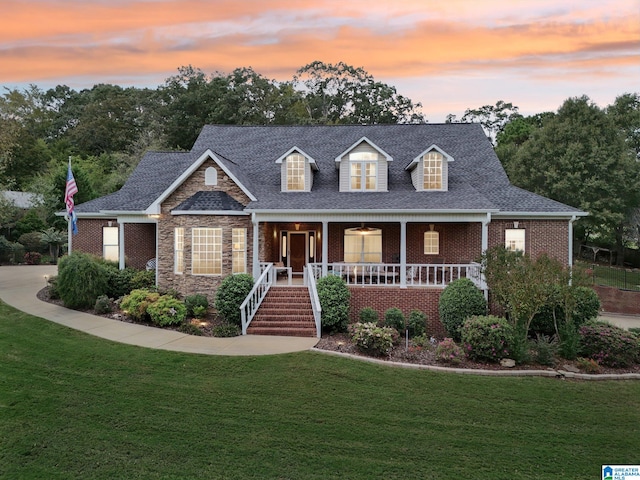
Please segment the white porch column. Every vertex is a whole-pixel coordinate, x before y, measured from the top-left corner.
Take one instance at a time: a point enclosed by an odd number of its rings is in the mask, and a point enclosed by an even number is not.
[[[570,269],[573,265],[573,224],[577,217],[575,215],[569,220],[568,229],[568,266]]]
[[[118,233],[119,237],[118,241],[119,259],[119,269],[124,271],[125,267],[125,245],[124,227],[125,223],[120,220],[118,222]]]
[[[482,247],[481,245],[482,253],[484,254],[488,248],[488,226],[491,221],[491,213],[487,213],[487,215],[486,219],[482,223],[482,241],[481,239]]]
[[[323,219],[322,226],[322,277],[327,276],[328,272],[328,221],[324,220]]]
[[[253,238],[252,259],[253,266],[252,273],[254,280],[257,280],[260,276],[259,246],[259,222],[256,217],[256,213],[252,213]]]
[[[68,231],[68,236],[67,234],[68,240],[67,252],[69,256],[72,252],[72,239],[73,235],[72,228],[72,223],[70,219],[67,221]]]
[[[407,222],[403,220],[400,223],[401,228],[400,231],[400,288],[406,288],[406,254],[407,250],[406,245],[407,240],[406,235],[406,226]]]

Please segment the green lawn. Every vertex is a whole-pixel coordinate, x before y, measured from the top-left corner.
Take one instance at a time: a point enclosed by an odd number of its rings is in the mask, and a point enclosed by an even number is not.
[[[638,463],[640,448],[640,382],[579,382],[540,378],[489,378],[390,368],[310,352],[277,356],[253,357],[214,357],[148,350],[109,342],[18,312],[0,302],[0,478],[15,479],[201,479],[328,479],[531,479],[599,479],[601,464]]]

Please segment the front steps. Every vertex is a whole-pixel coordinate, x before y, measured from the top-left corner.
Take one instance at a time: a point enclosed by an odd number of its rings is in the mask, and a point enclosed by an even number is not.
[[[247,334],[258,335],[270,335],[312,337],[317,335],[311,302],[307,288],[298,287],[272,287],[267,294],[247,330]]]

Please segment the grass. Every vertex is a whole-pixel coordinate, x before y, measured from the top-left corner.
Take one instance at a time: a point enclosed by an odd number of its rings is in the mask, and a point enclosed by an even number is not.
[[[632,290],[636,290],[640,291],[640,271],[636,270],[632,270],[625,268],[620,268],[598,265],[594,265],[583,263],[584,269],[590,269],[592,272],[591,276],[594,284]]]
[[[496,378],[454,375],[392,368],[309,352],[265,357],[218,357],[149,350],[106,341],[21,313],[0,302],[0,478],[92,479],[135,478],[164,479],[331,479],[487,478],[502,479],[597,478],[602,463],[621,464],[636,463],[640,449],[640,382],[577,382],[538,378]]]

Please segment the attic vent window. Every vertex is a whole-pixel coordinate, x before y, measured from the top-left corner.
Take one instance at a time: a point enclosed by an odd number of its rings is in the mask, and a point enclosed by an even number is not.
[[[205,171],[205,185],[208,186],[216,186],[218,182],[217,179],[217,170],[213,167],[208,167]]]

